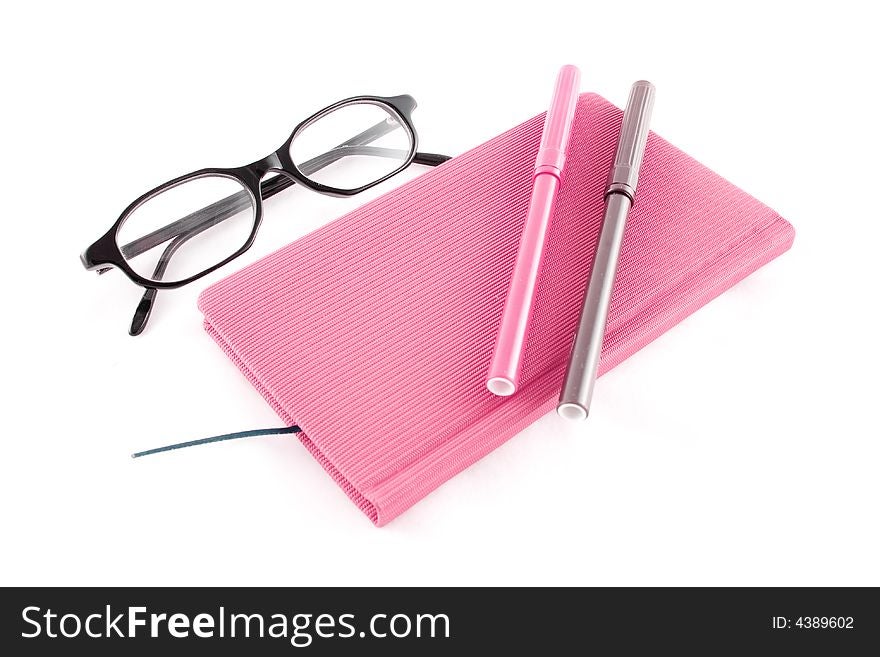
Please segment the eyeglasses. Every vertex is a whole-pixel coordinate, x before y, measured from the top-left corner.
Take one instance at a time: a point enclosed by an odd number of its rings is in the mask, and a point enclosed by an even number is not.
[[[262,201],[295,184],[329,196],[350,197],[381,183],[414,163],[435,166],[449,160],[449,156],[417,152],[417,136],[410,117],[417,103],[410,95],[392,97],[356,96],[328,106],[300,123],[277,151],[249,165],[237,168],[206,168],[178,177],[144,194],[128,206],[107,233],[86,249],[80,258],[86,269],[104,273],[115,267],[146,291],[133,317],[129,334],[138,336],[146,326],[158,290],[178,288],[207,275],[247,251],[253,243],[262,219]],[[263,180],[267,173],[277,174]]]

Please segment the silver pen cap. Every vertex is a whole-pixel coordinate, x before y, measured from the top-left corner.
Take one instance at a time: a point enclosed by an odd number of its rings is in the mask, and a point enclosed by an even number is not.
[[[652,83],[642,80],[633,84],[623,117],[617,149],[609,175],[606,193],[622,193],[634,200],[641,165],[649,132],[648,126],[653,108],[656,89]]]

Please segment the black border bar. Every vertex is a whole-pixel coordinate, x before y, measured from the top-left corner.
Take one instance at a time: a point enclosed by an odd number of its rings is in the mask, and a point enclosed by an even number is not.
[[[161,649],[162,657],[210,650],[211,655],[242,654],[324,654],[447,655],[480,650],[495,654],[585,654],[592,649],[624,654],[650,648],[682,654],[712,654],[733,649],[805,654],[849,654],[880,645],[880,597],[876,588],[300,588],[9,588],[0,590],[0,647],[4,654],[67,654],[74,649],[85,649],[89,655],[118,655],[142,645]],[[145,625],[134,625],[135,637],[123,637],[131,613]],[[239,613],[253,618],[235,620],[236,637],[230,636],[230,618]],[[60,620],[67,614],[64,629],[70,635],[79,627],[76,638],[60,636]],[[176,637],[169,633],[167,619],[176,614]],[[153,614],[160,618],[156,625],[157,637],[149,636]],[[87,637],[85,625],[91,615],[90,630],[102,638]],[[242,636],[249,622],[251,637]],[[295,628],[298,635],[296,646],[291,641]],[[195,636],[195,621],[203,637]]]

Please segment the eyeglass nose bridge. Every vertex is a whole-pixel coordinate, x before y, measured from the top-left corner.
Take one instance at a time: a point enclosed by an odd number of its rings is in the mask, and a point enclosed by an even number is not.
[[[281,170],[283,169],[281,161],[276,151],[262,159],[250,164],[245,168],[255,174],[258,180],[263,178],[266,173],[271,170]]]

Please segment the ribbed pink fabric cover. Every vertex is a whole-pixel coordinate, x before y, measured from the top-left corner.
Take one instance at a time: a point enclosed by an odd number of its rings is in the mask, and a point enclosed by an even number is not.
[[[534,162],[543,124],[543,114],[456,158],[209,287],[199,298],[207,329],[284,420],[302,426],[301,441],[372,521],[381,526],[555,407],[602,215],[604,187],[621,119],[621,111],[593,93],[580,97],[563,183],[550,233],[524,364],[521,391],[507,399],[488,394],[484,381],[528,203]],[[791,246],[794,229],[770,209],[654,134],[650,137],[636,201],[628,223],[599,373],[612,368],[729,287]]]

